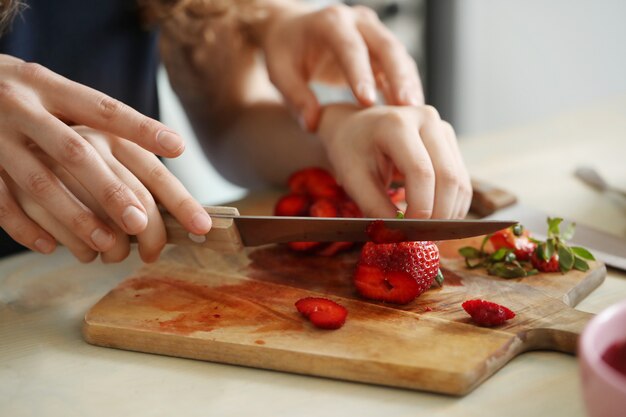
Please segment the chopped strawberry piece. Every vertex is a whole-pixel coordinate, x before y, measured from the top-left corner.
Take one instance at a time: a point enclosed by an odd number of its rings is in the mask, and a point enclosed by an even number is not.
[[[322,246],[322,242],[304,242],[296,241],[294,242],[288,242],[287,244],[289,248],[295,251],[300,252],[309,252],[321,246]]]
[[[505,307],[489,301],[478,299],[465,301],[462,305],[463,309],[469,314],[475,323],[481,326],[496,326],[502,324],[506,321],[515,317],[515,313],[509,309]]]
[[[326,198],[317,199],[310,208],[309,211],[310,216],[315,217],[339,217],[339,210],[337,204],[333,200]]]
[[[295,193],[307,194],[311,196],[315,199],[322,198],[340,199],[344,196],[344,192],[329,172],[321,168],[312,167],[300,170],[292,174],[288,180],[288,185],[291,191]]]
[[[304,216],[308,214],[310,205],[310,201],[308,197],[304,195],[298,194],[289,194],[280,198],[276,204],[274,210],[274,214],[277,216]]]
[[[406,236],[402,231],[388,228],[383,220],[375,220],[368,225],[366,229],[366,233],[374,243],[393,243],[400,242],[406,240]]]
[[[337,329],[343,326],[346,320],[348,313],[347,309],[334,301],[325,298],[313,297],[308,297],[298,300],[295,304],[298,311],[304,316],[309,319],[314,326],[323,329]]]
[[[539,257],[537,253],[533,251],[531,258],[531,262],[534,267],[538,270],[542,272],[560,272],[560,266],[558,254],[553,254],[551,258],[547,261]]]
[[[328,257],[336,255],[337,253],[346,251],[350,249],[354,246],[354,242],[332,242],[327,246],[318,251],[318,254],[322,256],[328,256]]]
[[[439,270],[439,252],[437,246],[432,242],[408,242],[381,244],[369,242],[364,245],[354,277],[354,282],[359,294],[366,298],[399,304],[405,304],[412,301],[432,285]]]
[[[406,189],[403,187],[400,187],[396,188],[392,188],[388,190],[388,194],[392,202],[395,204],[405,203],[406,201]]]
[[[527,229],[523,229],[519,234],[514,233],[516,225],[493,233],[490,237],[489,240],[495,251],[504,248],[513,250],[517,260],[524,261],[529,260],[537,245],[529,239],[529,233]]]

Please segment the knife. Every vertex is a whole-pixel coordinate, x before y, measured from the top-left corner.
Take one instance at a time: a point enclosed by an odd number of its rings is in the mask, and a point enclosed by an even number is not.
[[[547,230],[546,217],[563,217],[546,213],[528,206],[518,203],[516,197],[506,191],[483,182],[473,181],[474,196],[472,203],[472,211],[483,216],[483,219],[491,220],[515,218],[530,231],[532,235],[540,239],[545,239],[546,235],[541,234]],[[580,223],[576,222],[575,236],[570,240],[571,244],[584,247],[590,250],[598,260],[602,261],[609,266],[626,271],[626,239],[606,233]],[[563,219],[568,223],[574,220]]]
[[[370,218],[337,218],[262,216],[241,216],[236,208],[228,207],[204,207],[213,220],[212,229],[205,235],[193,235],[183,228],[174,217],[167,213],[163,213],[164,222],[166,227],[168,244],[191,245],[206,247],[227,252],[240,250],[243,246],[256,246],[273,243],[283,243],[293,241],[319,241],[323,242],[342,241],[356,241],[363,242],[371,240],[366,233],[367,225],[378,219]],[[407,241],[418,240],[449,240],[482,235],[503,229],[517,223],[516,221],[500,220],[431,220],[403,219],[383,219],[387,228],[403,231]]]

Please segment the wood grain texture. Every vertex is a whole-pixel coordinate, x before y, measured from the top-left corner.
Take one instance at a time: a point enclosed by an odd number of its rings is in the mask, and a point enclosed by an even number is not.
[[[606,271],[603,265],[595,263],[588,273],[553,274],[508,280],[466,270],[459,258],[449,257],[442,261],[446,282],[442,288],[432,288],[409,305],[400,306],[362,301],[355,293],[351,277],[359,251],[328,258],[293,254],[280,246],[267,246],[233,254],[224,254],[191,247],[177,247],[169,251],[159,263],[145,267],[110,292],[86,314],[83,331],[86,341],[96,345],[270,369],[457,395],[467,394],[517,355],[527,350],[544,349],[575,353],[577,337],[591,315],[572,309],[574,305],[603,281]],[[347,324],[337,331],[317,330],[300,316],[293,304],[301,297],[323,295],[339,302],[349,310]],[[460,303],[471,298],[482,298],[505,305],[516,312],[516,318],[498,328],[482,328],[472,324]],[[441,245],[442,255],[454,255],[456,247],[469,241],[452,241]]]

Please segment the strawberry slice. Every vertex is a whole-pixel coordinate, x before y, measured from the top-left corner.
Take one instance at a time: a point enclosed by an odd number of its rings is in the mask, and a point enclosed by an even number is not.
[[[489,238],[489,240],[495,251],[496,251],[502,248],[513,250],[517,260],[521,261],[525,261],[529,260],[537,245],[530,240],[530,236],[528,230],[517,225],[493,233]]]
[[[338,329],[344,325],[348,312],[346,308],[331,300],[325,298],[315,297],[307,297],[297,301],[295,305],[298,311],[305,317],[309,319],[314,326],[323,329]]]
[[[300,194],[287,194],[279,199],[276,204],[274,210],[274,215],[279,216],[305,216],[308,214],[311,203],[307,196]]]
[[[329,172],[321,168],[313,167],[300,170],[292,174],[288,180],[288,185],[291,191],[295,193],[310,195],[313,199],[324,198],[339,199],[344,196],[344,192]]]
[[[369,242],[364,245],[354,277],[354,282],[358,292],[363,297],[375,300],[399,304],[409,303],[426,290],[431,287],[439,273],[439,252],[437,246],[432,242],[407,242],[380,244]]]
[[[374,243],[393,243],[400,242],[407,239],[403,231],[391,229],[386,226],[383,220],[375,220],[368,225],[366,229],[366,233]]]
[[[515,317],[515,313],[506,307],[500,305],[489,301],[478,299],[465,301],[462,305],[463,309],[469,314],[474,322],[479,325],[488,327],[495,326],[502,324],[506,321]]]

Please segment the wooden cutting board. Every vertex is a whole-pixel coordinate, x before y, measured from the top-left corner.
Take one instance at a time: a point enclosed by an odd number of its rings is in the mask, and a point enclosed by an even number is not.
[[[431,288],[412,303],[401,307],[364,301],[358,298],[350,281],[359,251],[330,258],[293,254],[281,246],[268,246],[227,255],[208,250],[178,247],[171,250],[156,264],[146,266],[103,297],[85,316],[84,337],[88,342],[96,345],[189,358],[458,395],[467,394],[518,354],[528,350],[545,349],[574,353],[578,336],[591,315],[572,308],[603,281],[606,271],[603,265],[595,263],[587,273],[576,271],[565,274],[541,274],[526,278],[507,280],[467,270],[456,254],[456,248],[476,241],[450,241],[441,245],[445,280],[443,288]],[[302,297],[321,295],[334,299],[350,310],[345,326],[335,332],[316,329],[295,310],[294,303]],[[495,328],[484,328],[474,325],[461,307],[463,300],[481,298],[506,305],[518,315],[505,325]]]

